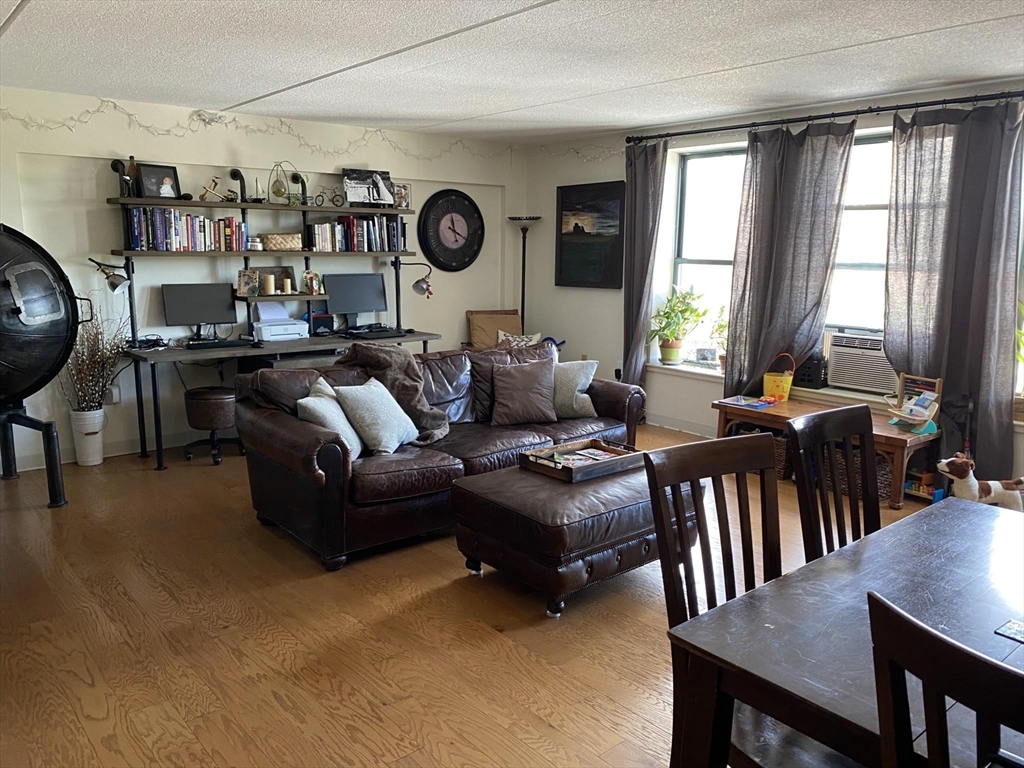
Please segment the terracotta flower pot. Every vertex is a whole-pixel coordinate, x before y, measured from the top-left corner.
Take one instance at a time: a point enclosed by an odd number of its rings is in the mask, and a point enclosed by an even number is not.
[[[679,365],[681,362],[681,348],[683,343],[682,339],[671,339],[673,340],[659,339],[659,345],[660,357],[659,362],[664,365]]]
[[[726,372],[727,358],[727,353],[723,353],[719,355],[719,361],[722,374]]]

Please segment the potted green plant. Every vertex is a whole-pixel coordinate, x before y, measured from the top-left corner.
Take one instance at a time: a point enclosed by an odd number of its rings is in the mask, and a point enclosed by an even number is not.
[[[699,308],[696,303],[702,296],[694,293],[693,289],[682,292],[674,285],[671,294],[653,315],[651,321],[651,328],[648,338],[648,343],[659,340],[660,362],[665,365],[678,365],[681,361],[681,349],[683,340],[700,322],[707,314],[708,310]]]
[[[729,320],[724,306],[720,306],[719,310],[710,335],[711,340],[716,343],[721,352],[719,356],[719,360],[722,372],[724,373],[726,369],[728,336]]]

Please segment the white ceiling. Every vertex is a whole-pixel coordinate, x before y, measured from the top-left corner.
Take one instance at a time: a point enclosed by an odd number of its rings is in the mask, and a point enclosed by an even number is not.
[[[427,0],[20,0],[0,0],[0,84],[29,88],[280,117],[515,140],[540,140],[685,122],[975,82],[1024,77],[1024,0]]]

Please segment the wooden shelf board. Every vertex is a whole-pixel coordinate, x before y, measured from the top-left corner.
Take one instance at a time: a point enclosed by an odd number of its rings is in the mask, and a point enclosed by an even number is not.
[[[329,297],[324,294],[313,295],[303,294],[281,294],[279,295],[262,295],[253,297],[235,296],[235,300],[250,303],[254,303],[274,301],[326,301]]]
[[[151,257],[176,257],[183,256],[188,257],[219,256],[259,256],[263,255],[287,257],[295,256],[338,257],[375,257],[390,258],[396,256],[415,256],[416,252],[407,251],[397,252],[365,252],[335,251],[278,251],[260,250],[238,251],[171,251],[114,249],[109,252],[114,256]]]
[[[345,207],[306,205],[288,205],[265,203],[251,203],[191,200],[182,200],[167,198],[107,198],[107,204],[136,207],[177,208],[198,208],[240,210],[301,211],[358,215],[395,214],[404,215],[415,215],[415,209],[380,208],[372,207]]]

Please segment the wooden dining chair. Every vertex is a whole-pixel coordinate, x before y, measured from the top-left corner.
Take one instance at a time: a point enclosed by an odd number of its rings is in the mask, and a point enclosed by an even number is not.
[[[872,591],[867,594],[872,642],[883,768],[901,768],[920,765],[923,760],[915,753],[907,684],[907,672],[922,682],[924,704],[927,765],[933,768],[948,768],[951,764],[949,729],[947,719],[946,696],[976,714],[976,747],[973,761],[978,765],[1024,766],[1021,758],[1002,750],[1000,725],[1024,733],[1024,672],[978,653],[935,631]]]
[[[788,422],[788,433],[793,446],[793,457],[806,563],[823,556],[822,536],[828,553],[881,528],[880,512],[871,411],[867,405],[856,405],[802,416]],[[849,537],[841,487],[845,479],[849,502]],[[841,450],[845,465],[845,477],[841,478],[836,446]],[[829,502],[829,484],[834,505],[834,513]],[[856,463],[860,465],[859,491]],[[860,462],[854,459],[859,452]]]
[[[692,443],[648,452],[644,457],[649,485],[669,622],[674,627],[700,614],[695,567],[688,540],[678,540],[687,530],[683,486],[689,483],[698,538],[707,610],[718,606],[718,586],[707,511],[700,485],[701,478],[710,478],[718,533],[722,583],[726,601],[756,588],[755,550],[748,473],[756,473],[759,482],[760,550],[764,584],[782,575],[782,567],[774,440],[771,434],[758,434]],[[766,766],[852,766],[852,761],[738,701],[734,709],[729,765],[735,768]],[[684,679],[689,662],[686,652],[672,644],[674,683],[671,766],[685,765],[682,740],[685,687],[678,683]],[[734,476],[740,559],[736,562],[725,477]]]

